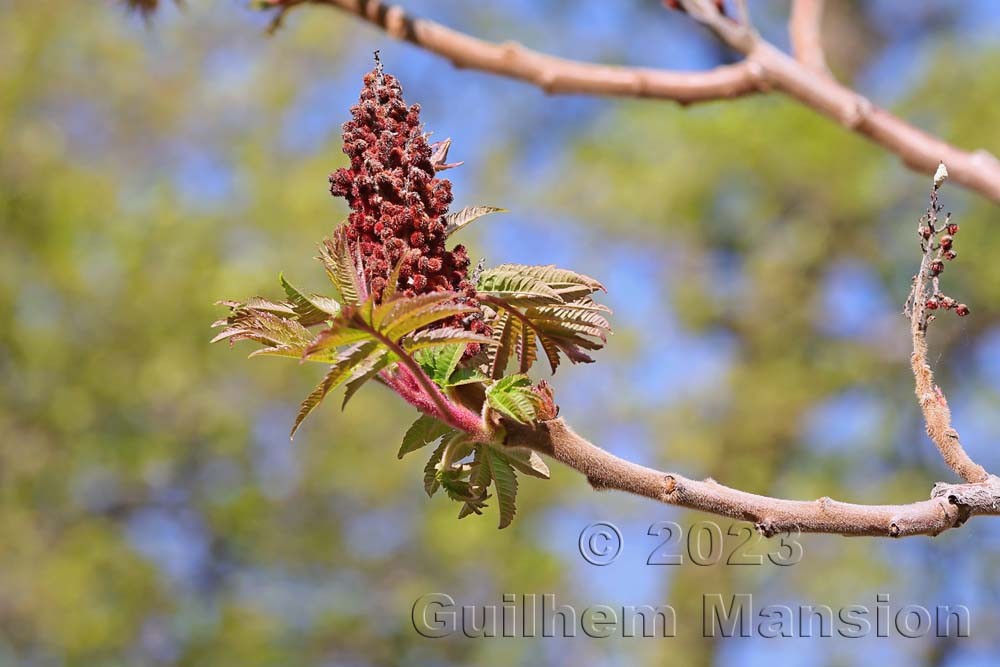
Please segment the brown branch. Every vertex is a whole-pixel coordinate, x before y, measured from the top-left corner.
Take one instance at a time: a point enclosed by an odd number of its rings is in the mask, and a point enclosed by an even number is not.
[[[482,40],[431,21],[410,16],[401,7],[376,0],[262,0],[281,13],[299,4],[317,4],[337,8],[366,20],[396,38],[411,43],[450,60],[456,67],[475,69],[528,82],[552,94],[581,94],[665,99],[684,104],[734,98],[767,90],[779,91],[865,137],[900,158],[912,170],[930,174],[942,160],[948,164],[954,181],[1000,203],[1000,161],[986,150],[965,152],[885,111],[829,76],[816,76],[814,70],[777,49],[746,25],[725,17],[708,0],[682,0],[682,4],[693,17],[713,30],[725,43],[747,56],[742,62],[703,72],[677,72],[657,69],[600,65],[560,58],[534,51],[512,41],[498,44]]]
[[[584,475],[596,490],[614,489],[639,495],[665,503],[693,509],[752,523],[766,536],[789,531],[860,536],[900,537],[918,535],[935,535],[964,523],[969,517],[977,515],[1000,515],[1000,478],[991,475],[979,483],[934,485],[930,499],[903,505],[861,505],[841,502],[826,498],[810,501],[779,499],[745,492],[724,486],[710,479],[702,481],[692,480],[675,473],[659,471],[623,460],[596,446],[572,431],[561,418],[531,426],[508,425],[506,445],[526,447],[547,455]]]
[[[821,29],[824,0],[793,0],[789,20],[789,31],[793,53],[798,61],[815,72],[825,75],[830,74],[825,58],[821,38]]]
[[[942,230],[938,223],[938,213],[941,207],[938,202],[939,188],[950,173],[942,164],[936,174],[926,215],[918,224],[918,234],[921,238],[922,250],[921,265],[913,280],[913,286],[907,304],[907,313],[910,319],[913,350],[911,357],[911,364],[915,380],[915,392],[925,420],[927,433],[936,446],[948,466],[967,482],[983,482],[989,478],[987,471],[971,459],[962,446],[957,430],[952,427],[950,410],[944,393],[934,382],[934,376],[928,360],[928,348],[926,338],[927,327],[931,317],[928,312],[927,303],[930,298],[937,300],[937,277],[931,278],[931,263],[943,261],[942,245],[933,243]],[[933,290],[928,289],[928,279],[933,281]],[[921,232],[926,229],[926,236]]]
[[[753,63],[763,86],[783,93],[865,137],[900,157],[907,166],[918,172],[933,174],[940,162],[947,163],[953,180],[1000,203],[1000,160],[985,150],[970,152],[963,151],[913,126],[883,109],[877,107],[864,97],[829,77],[815,75],[809,68],[762,39],[751,29],[730,20],[719,13],[712,3],[702,0],[681,0],[688,13],[714,31],[726,44],[745,55],[747,61]]]
[[[757,92],[757,85],[747,63],[722,66],[703,72],[677,72],[664,70],[600,65],[559,58],[529,49],[515,42],[498,44],[476,38],[431,21],[410,16],[401,7],[382,3],[377,0],[269,0],[279,11],[293,5],[308,3],[335,7],[357,16],[382,29],[394,38],[409,42],[449,60],[457,67],[480,70],[532,83],[548,93],[640,97],[668,99],[684,104],[736,97]]]

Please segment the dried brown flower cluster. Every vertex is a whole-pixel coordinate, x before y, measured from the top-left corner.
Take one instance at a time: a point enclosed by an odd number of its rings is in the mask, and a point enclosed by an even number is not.
[[[926,309],[931,311],[939,309],[952,310],[959,316],[964,317],[970,313],[969,307],[944,294],[940,289],[939,277],[945,270],[945,261],[952,261],[958,256],[955,247],[955,238],[960,229],[958,224],[951,222],[951,212],[947,213],[943,224],[938,224],[938,214],[944,209],[938,200],[939,181],[935,181],[935,186],[932,191],[930,204],[920,222],[918,233],[925,258],[927,273],[931,279],[931,294],[924,302]]]

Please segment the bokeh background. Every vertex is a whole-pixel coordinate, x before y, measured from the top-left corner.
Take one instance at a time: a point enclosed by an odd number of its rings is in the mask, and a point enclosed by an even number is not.
[[[663,102],[546,96],[528,85],[462,70],[324,7],[295,11],[277,36],[265,37],[266,17],[237,1],[190,0],[183,11],[167,4],[149,25],[114,2],[0,1],[0,665],[63,666],[167,665],[614,664],[993,665],[1000,590],[1000,522],[981,519],[934,539],[883,540],[804,536],[802,561],[793,567],[648,566],[654,521],[673,520],[686,527],[708,518],[618,494],[594,493],[579,475],[555,466],[552,482],[524,478],[514,526],[497,532],[495,510],[457,522],[455,503],[423,494],[419,455],[397,462],[394,451],[414,411],[379,386],[364,390],[343,414],[331,399],[289,443],[287,432],[299,402],[323,371],[207,345],[218,299],[277,293],[278,271],[312,290],[324,287],[314,244],[346,215],[344,203],[327,195],[326,174],[344,162],[338,134],[376,47],[437,138],[452,136],[456,205],[495,204],[511,209],[462,233],[472,256],[497,262],[558,263],[605,281],[617,331],[596,365],[562,369],[554,383],[562,411],[578,431],[620,456],[758,492],[805,499],[825,495],[860,502],[905,502],[926,497],[933,481],[952,479],[928,440],[911,389],[906,321],[899,313],[918,261],[913,229],[930,181],[865,141],[779,96],[682,108]],[[837,75],[883,106],[965,148],[1000,149],[1000,2],[828,2],[827,55]],[[706,32],[655,2],[407,0],[406,8],[489,39],[516,39],[551,53],[597,61],[698,69],[732,59]],[[968,451],[989,469],[1000,470],[1000,207],[948,186],[943,197],[963,228],[944,284],[974,310],[970,318],[940,317],[931,334],[932,356]],[[562,604],[672,604],[679,615],[674,639],[424,639],[412,629],[409,610],[418,595],[445,592],[462,604],[499,604],[503,593],[554,593]],[[756,604],[875,605],[875,593],[889,593],[895,610],[905,604],[969,606],[973,633],[967,639],[702,639],[701,595],[752,593]],[[599,569],[580,558],[576,537],[593,521],[615,522],[626,542],[616,563]],[[750,2],[758,28],[784,46],[787,2]]]

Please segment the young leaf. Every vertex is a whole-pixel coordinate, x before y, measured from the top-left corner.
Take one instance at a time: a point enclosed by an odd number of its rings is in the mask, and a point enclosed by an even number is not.
[[[477,219],[486,215],[498,212],[506,212],[506,209],[492,206],[476,206],[472,207],[466,207],[457,212],[447,214],[442,218],[445,225],[445,237],[449,236],[453,233],[463,228]]]
[[[460,166],[465,163],[461,161],[454,163],[447,163],[447,156],[452,142],[450,138],[445,139],[445,140],[431,144],[432,154],[430,158],[431,163],[435,171],[442,171]]]
[[[405,262],[412,256],[418,252],[414,249],[409,249],[403,252],[399,259],[387,278],[385,288],[384,286],[381,298],[382,304],[390,301],[396,296],[400,274]]]
[[[528,309],[527,314],[533,320],[541,321],[568,322],[589,325],[605,331],[610,331],[610,322],[601,314],[611,311],[606,307],[593,302],[586,297],[580,301],[562,305],[536,307]]]
[[[563,303],[562,297],[546,283],[538,278],[522,272],[512,265],[502,265],[493,269],[488,269],[480,275],[477,285],[477,292],[484,296],[502,299],[510,304],[519,306],[540,305],[547,305]]]
[[[419,331],[404,338],[401,342],[407,352],[422,351],[428,348],[447,346],[458,343],[464,352],[466,345],[472,343],[488,346],[494,343],[492,338],[470,332],[464,329],[453,327],[444,327],[440,328]]]
[[[610,325],[602,313],[609,312],[607,308],[593,302],[588,295],[570,303],[530,306],[522,310],[515,305],[495,296],[486,301],[497,314],[490,322],[496,342],[496,349],[491,351],[490,364],[491,375],[496,378],[502,375],[512,351],[518,354],[520,372],[526,372],[537,358],[537,345],[541,346],[553,373],[558,367],[561,353],[575,363],[586,363],[594,360],[582,350],[596,350],[602,348],[610,331]],[[513,346],[507,346],[505,337],[509,334],[512,338]],[[513,332],[505,331],[512,326]]]
[[[336,349],[344,345],[373,338],[371,333],[362,329],[355,328],[350,316],[351,308],[344,310],[338,318],[334,320],[328,328],[320,332],[316,337],[302,352],[302,359],[312,361],[330,361],[332,357],[337,358]]]
[[[396,356],[381,346],[377,351],[356,369],[352,374],[351,379],[347,384],[341,408],[343,410],[349,401],[360,388],[370,380],[376,377],[378,373],[391,364],[397,361]]]
[[[242,340],[253,340],[270,347],[303,347],[311,341],[312,334],[296,320],[293,311],[287,316],[282,316],[270,310],[260,310],[238,305],[226,320],[217,324],[227,324],[227,328],[214,337],[211,342],[216,342],[227,339],[231,342]]]
[[[498,267],[496,269],[509,268],[514,269],[522,275],[533,277],[543,282],[559,294],[563,301],[571,302],[598,291],[606,291],[603,285],[598,281],[588,276],[566,269],[561,269],[551,265],[541,266],[513,265],[509,264]]]
[[[518,470],[526,474],[543,479],[550,479],[550,471],[547,465],[538,453],[527,448],[517,447],[505,447],[501,445],[490,445],[498,448],[502,446],[502,451],[507,457],[510,463]]]
[[[488,405],[514,421],[525,424],[536,421],[541,400],[531,389],[531,380],[525,375],[520,374],[501,378],[486,389],[486,397]]]
[[[455,302],[458,295],[453,292],[434,292],[404,299],[398,298],[387,304],[380,305],[372,315],[373,326],[390,339],[397,340],[402,337],[432,323],[455,316],[476,312],[475,308]]]
[[[468,384],[489,382],[490,378],[481,372],[477,367],[471,366],[458,368],[451,376],[447,382],[447,386],[452,387]]]
[[[484,452],[486,445],[481,445],[477,448],[475,458],[470,476],[469,483],[475,495],[475,499],[466,501],[458,513],[459,520],[472,513],[482,514],[482,510],[486,505],[485,501],[489,498],[488,489],[492,481],[492,473],[486,458],[489,454]]]
[[[401,459],[406,454],[421,448],[450,432],[452,428],[443,422],[427,415],[421,415],[409,428],[403,438],[397,457]]]
[[[319,295],[307,296],[288,282],[283,274],[279,274],[279,280],[288,298],[293,311],[298,317],[299,323],[307,327],[327,321],[339,313],[340,307],[335,300]]]
[[[516,498],[518,487],[516,475],[505,455],[492,448],[484,448],[483,451],[487,453],[486,459],[489,463],[498,501],[500,519],[499,517],[499,529],[507,527],[513,519],[516,512]]]
[[[605,288],[598,281],[582,274],[552,266],[531,266],[512,264],[504,264],[483,272],[480,276],[476,288],[482,295],[500,298],[515,306],[532,306],[551,305],[576,301]]]
[[[507,366],[512,351],[515,330],[514,319],[508,312],[503,312],[491,323],[493,344],[488,351],[488,372],[491,378],[498,379],[502,376]]]
[[[352,376],[352,372],[373,353],[378,349],[378,344],[373,341],[363,343],[359,343],[343,351],[337,362],[333,364],[327,374],[321,382],[302,403],[290,433],[291,438],[307,415],[324,399],[327,394]]]
[[[536,334],[534,329],[530,326],[522,322],[519,322],[519,334],[517,340],[516,350],[519,361],[519,373],[527,373],[537,357]]]
[[[460,502],[464,502],[475,501],[477,497],[475,491],[469,481],[456,478],[453,473],[444,474],[439,481],[450,499]]]
[[[541,347],[549,363],[551,371],[554,375],[560,362],[559,348],[552,339],[541,335],[538,340]]]
[[[250,297],[245,304],[237,301],[225,300],[217,301],[215,305],[222,305],[230,308],[232,312],[230,318],[236,315],[240,311],[268,311],[286,319],[294,316],[296,311],[288,304],[275,302],[259,297]],[[226,323],[229,319],[224,319],[213,323],[213,326],[220,326]]]
[[[441,387],[448,387],[448,382],[462,358],[466,349],[466,345],[462,343],[446,343],[436,347],[429,347],[418,350],[414,357],[431,379]]]
[[[337,227],[332,236],[325,239],[320,247],[320,259],[324,265],[329,278],[339,295],[342,305],[358,305],[368,294],[359,268],[360,264],[356,263],[346,236],[345,227]]]
[[[440,462],[443,454],[448,443],[447,439],[441,442],[431,455],[424,467],[424,487],[428,496],[432,497],[439,487],[437,476],[438,471],[437,466]]]

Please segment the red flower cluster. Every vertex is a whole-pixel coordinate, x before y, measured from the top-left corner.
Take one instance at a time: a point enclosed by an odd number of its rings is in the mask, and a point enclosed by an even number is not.
[[[423,134],[419,118],[419,105],[407,106],[402,98],[400,86],[395,78],[376,69],[365,76],[360,102],[351,109],[354,119],[344,124],[344,151],[350,158],[350,167],[339,169],[330,175],[331,195],[345,197],[353,211],[349,217],[348,239],[359,246],[366,276],[377,301],[392,269],[407,250],[417,250],[403,262],[398,289],[409,295],[444,290],[468,291],[472,286],[466,277],[469,261],[464,247],[458,246],[450,252],[446,249],[443,217],[453,199],[449,180],[436,178],[431,149]]]
[[[420,105],[406,106],[397,78],[384,73],[377,61],[376,68],[365,76],[359,103],[351,108],[353,119],[344,124],[344,153],[350,157],[350,167],[339,169],[330,175],[330,194],[346,198],[352,210],[348,220],[347,238],[359,248],[365,277],[377,303],[392,270],[405,254],[399,275],[398,291],[407,296],[449,290],[460,292],[467,303],[476,307],[474,286],[468,278],[469,259],[465,247],[459,244],[450,252],[446,247],[445,216],[452,201],[451,182],[435,176],[437,170],[447,168],[428,144],[420,122]],[[488,328],[480,317],[456,323],[477,333],[488,334]]]

